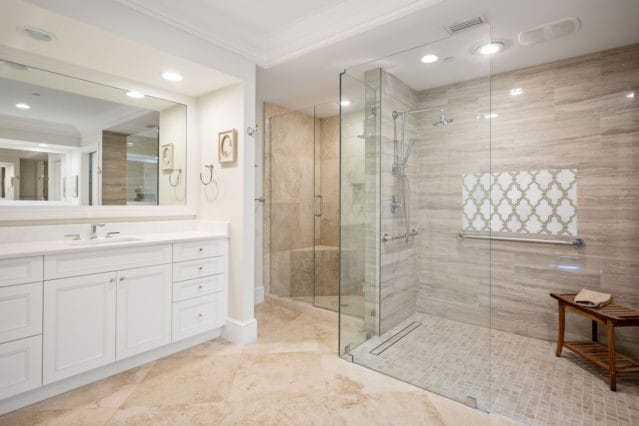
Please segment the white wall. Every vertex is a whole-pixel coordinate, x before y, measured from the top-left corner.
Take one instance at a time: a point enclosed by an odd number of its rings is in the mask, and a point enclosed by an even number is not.
[[[229,317],[240,322],[253,321],[254,261],[254,226],[247,226],[247,222],[254,222],[254,217],[251,187],[254,185],[254,150],[253,139],[246,136],[245,130],[245,105],[246,93],[243,85],[234,85],[197,98],[198,117],[197,122],[199,140],[201,169],[206,175],[205,164],[215,165],[214,182],[207,186],[197,183],[200,187],[198,217],[202,220],[220,220],[229,221],[231,226],[230,258]],[[218,133],[235,128],[239,137],[237,141],[238,152],[236,164],[223,166],[218,163]]]
[[[187,134],[186,123],[186,107],[183,105],[176,105],[160,112],[159,125],[159,155],[162,155],[161,148],[164,144],[174,144],[174,170],[182,169],[183,173],[180,177],[180,182],[174,188],[169,182],[170,174],[173,183],[177,183],[177,171],[173,172],[162,169],[162,160],[160,157],[159,186],[159,205],[168,205],[183,204],[185,199],[186,172],[186,152],[187,148],[186,143]]]

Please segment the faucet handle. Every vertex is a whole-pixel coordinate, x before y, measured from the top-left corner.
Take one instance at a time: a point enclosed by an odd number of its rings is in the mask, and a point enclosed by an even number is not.
[[[64,235],[64,238],[72,238],[74,240],[80,240],[80,235],[79,233],[75,233],[73,234],[68,234]]]
[[[107,238],[110,238],[115,235],[119,235],[121,233],[118,231],[111,231],[106,234]]]

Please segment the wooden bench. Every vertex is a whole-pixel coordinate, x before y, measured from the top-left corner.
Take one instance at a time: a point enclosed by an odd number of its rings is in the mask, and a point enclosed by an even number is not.
[[[616,391],[616,378],[618,374],[634,373],[639,372],[639,362],[620,354],[615,351],[615,328],[622,327],[639,326],[639,309],[621,305],[614,302],[599,308],[591,308],[575,303],[574,298],[576,294],[561,294],[551,293],[550,296],[558,301],[559,317],[556,356],[560,358],[564,346],[565,347],[605,370],[609,373],[609,383],[611,391]],[[565,327],[565,309],[591,319],[592,323],[592,332],[591,341],[574,341],[568,342],[564,341]],[[607,346],[597,343],[598,324],[606,325],[607,331]]]

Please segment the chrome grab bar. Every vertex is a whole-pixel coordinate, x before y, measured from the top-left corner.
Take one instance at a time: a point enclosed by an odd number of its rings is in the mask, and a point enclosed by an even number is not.
[[[382,239],[383,242],[387,242],[400,239],[406,239],[409,237],[413,237],[417,235],[418,235],[418,231],[414,229],[412,229],[408,234],[408,236],[405,234],[393,236],[389,235],[391,234],[385,233],[383,234]]]
[[[460,232],[456,235],[458,239],[470,239],[487,240],[511,242],[518,242],[538,244],[565,245],[580,248],[585,246],[585,240],[578,238],[571,240],[551,240],[543,239],[523,238],[499,236],[467,234]]]

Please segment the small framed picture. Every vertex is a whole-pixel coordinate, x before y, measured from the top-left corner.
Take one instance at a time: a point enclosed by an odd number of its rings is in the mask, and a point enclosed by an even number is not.
[[[237,158],[237,131],[234,129],[222,132],[220,132],[218,136],[218,159],[219,163],[235,163]]]
[[[174,145],[172,144],[161,145],[160,154],[160,165],[162,170],[173,170],[174,166]]]

